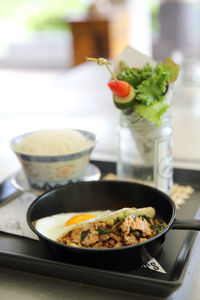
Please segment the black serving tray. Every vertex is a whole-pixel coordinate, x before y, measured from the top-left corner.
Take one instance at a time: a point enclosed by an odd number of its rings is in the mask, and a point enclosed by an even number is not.
[[[147,294],[153,296],[166,297],[170,295],[182,285],[186,268],[197,236],[197,232],[184,230],[172,230],[168,232],[161,252],[156,260],[167,273],[163,273],[147,268],[141,267],[128,272],[118,271],[111,271],[103,269],[98,269],[59,262],[48,258],[42,248],[39,241],[2,232],[0,232],[0,266],[32,273],[44,275],[89,284],[136,293]],[[179,169],[174,169],[174,182],[184,185],[190,185],[196,190],[182,207],[177,212],[177,218],[198,218],[200,215],[200,171]],[[103,175],[111,172],[115,174],[115,163],[98,161],[93,161],[100,169]],[[157,267],[152,264],[151,267]]]

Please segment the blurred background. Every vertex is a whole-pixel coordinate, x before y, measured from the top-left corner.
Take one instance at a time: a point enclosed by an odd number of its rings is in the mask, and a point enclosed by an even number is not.
[[[113,62],[128,44],[141,52],[159,61],[169,55],[182,66],[178,80],[175,85],[172,107],[172,121],[174,140],[174,166],[200,168],[200,145],[197,138],[200,131],[200,7],[200,1],[190,0],[42,0],[0,0],[0,142],[0,169],[5,170],[9,174],[18,163],[9,148],[9,140],[14,136],[21,133],[38,129],[48,128],[71,127],[92,130],[98,135],[98,143],[93,155],[93,159],[116,160],[115,133],[118,115],[111,99],[111,95],[106,86],[110,77],[107,70],[92,63],[86,63],[86,56],[107,58]]]

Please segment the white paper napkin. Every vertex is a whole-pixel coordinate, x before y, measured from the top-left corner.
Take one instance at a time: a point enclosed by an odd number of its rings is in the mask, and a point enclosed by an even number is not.
[[[24,193],[19,197],[12,200],[4,205],[0,206],[0,230],[5,232],[14,234],[31,238],[35,239],[39,239],[37,237],[32,231],[29,227],[26,221],[26,214],[27,210],[31,203],[35,200],[36,196],[30,193]]]

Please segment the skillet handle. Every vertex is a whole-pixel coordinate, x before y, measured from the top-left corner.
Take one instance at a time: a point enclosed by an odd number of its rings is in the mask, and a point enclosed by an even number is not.
[[[175,219],[173,223],[171,228],[173,229],[192,230],[200,231],[200,220],[196,219],[188,219],[184,220],[180,219]]]

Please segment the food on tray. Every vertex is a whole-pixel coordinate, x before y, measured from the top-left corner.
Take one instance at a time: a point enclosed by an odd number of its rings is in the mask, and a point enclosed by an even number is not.
[[[131,68],[122,61],[119,65],[119,70],[118,74],[114,74],[111,70],[109,66],[110,63],[106,60],[102,58],[87,58],[88,61],[96,61],[100,65],[105,65],[108,69],[112,76],[112,80],[107,84],[113,93],[113,99],[117,108],[124,110],[128,110],[128,115],[132,111],[159,126],[161,125],[161,118],[165,113],[169,107],[169,105],[165,100],[170,84],[176,80],[178,76],[180,67],[176,64],[173,61],[169,56],[163,62],[159,62],[153,67],[147,62],[143,68]]]
[[[51,239],[55,240],[62,234],[67,231],[66,230],[67,226],[71,225],[76,224],[83,221],[98,217],[106,213],[105,211],[94,211],[90,212],[70,213],[63,213],[57,214],[43,218],[40,219],[34,222],[34,226],[38,232],[39,232],[43,235]]]
[[[51,129],[47,130],[43,130],[31,133],[25,136],[25,138],[20,140],[19,142],[15,144],[14,149],[15,151],[26,154],[39,155],[45,156],[70,154],[80,152],[89,149],[93,144],[94,146],[94,141],[89,139],[78,131],[70,129]]]
[[[157,217],[154,207],[139,208],[141,209],[131,208],[124,208],[114,212],[108,211],[107,213],[95,218],[84,221],[67,227],[63,233],[57,238],[57,242],[67,245],[85,248],[116,248],[133,245],[143,242],[151,238],[160,232],[166,227],[166,223]]]

